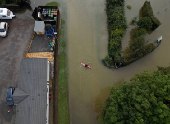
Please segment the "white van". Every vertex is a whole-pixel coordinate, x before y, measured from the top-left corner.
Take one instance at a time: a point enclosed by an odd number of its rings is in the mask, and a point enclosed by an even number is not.
[[[12,18],[16,16],[12,14],[14,13],[13,12],[6,8],[0,8],[0,19],[12,19]]]

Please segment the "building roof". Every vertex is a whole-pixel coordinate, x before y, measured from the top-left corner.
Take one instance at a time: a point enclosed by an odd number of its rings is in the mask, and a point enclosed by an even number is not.
[[[18,104],[19,103],[27,97],[30,95],[26,93],[22,90],[18,88],[15,88],[14,94],[12,95],[14,102],[14,104]]]
[[[35,21],[34,31],[39,32],[44,32],[44,28],[45,26],[44,25],[44,21]]]
[[[19,87],[20,91],[18,89],[17,93],[19,93],[20,92],[23,99],[19,99],[17,102],[20,100],[19,104],[16,107],[16,120],[15,124],[46,124],[46,120],[47,100],[47,63],[48,63],[46,58],[28,58],[30,59],[25,59],[21,60],[20,67],[20,71],[18,87]]]
[[[0,14],[3,15],[7,15],[7,8],[0,8]]]

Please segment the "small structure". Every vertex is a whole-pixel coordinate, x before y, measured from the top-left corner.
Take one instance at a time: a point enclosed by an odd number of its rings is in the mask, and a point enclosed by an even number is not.
[[[32,14],[33,18],[38,21],[44,21],[45,25],[46,24],[56,25],[57,24],[57,20],[59,15],[59,10],[57,6],[39,6],[35,8]]]
[[[40,35],[44,35],[45,33],[45,26],[44,21],[35,21],[34,31],[38,34]]]
[[[18,86],[13,94],[14,104],[17,104],[16,109],[16,119],[15,124],[49,124],[49,66],[48,62],[46,58],[32,58],[28,59],[25,59],[21,60],[20,68],[20,72]]]

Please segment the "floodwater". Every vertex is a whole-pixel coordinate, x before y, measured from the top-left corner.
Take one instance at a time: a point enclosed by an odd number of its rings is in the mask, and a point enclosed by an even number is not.
[[[107,55],[107,48],[108,40],[107,25],[105,9],[105,0],[57,0],[60,4],[60,8],[62,17],[65,21],[67,45],[68,74],[69,94],[69,98],[70,120],[71,124],[99,124],[97,118],[101,111],[101,109],[96,107],[98,104],[103,103],[109,94],[109,86],[117,85],[124,81],[129,81],[135,74],[143,72],[144,70],[148,70],[152,72],[157,69],[157,66],[170,66],[170,56],[168,56],[170,43],[169,39],[170,29],[169,31],[170,23],[170,0],[151,0],[151,4],[153,8],[155,16],[161,21],[162,25],[151,34],[146,36],[152,41],[155,41],[159,36],[163,35],[163,40],[161,44],[153,52],[141,59],[135,62],[128,66],[117,69],[110,69],[106,67],[101,63],[101,59]],[[132,9],[130,10],[126,9],[127,22],[129,23],[132,18],[139,15],[139,10],[143,4],[145,0],[126,0],[126,4],[132,4]],[[123,50],[127,47],[130,39],[129,34],[132,27],[129,27],[125,36],[123,40]],[[45,5],[50,0],[32,0],[31,6],[34,7],[40,5]],[[93,69],[87,69],[79,64],[82,62],[84,63],[88,63]]]

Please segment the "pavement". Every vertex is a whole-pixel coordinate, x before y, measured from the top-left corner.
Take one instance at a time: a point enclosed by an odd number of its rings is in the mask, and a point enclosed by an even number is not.
[[[53,37],[51,36],[42,35],[38,35],[35,33],[31,46],[28,52],[30,53],[43,52],[52,52],[52,51],[49,46],[49,43],[47,42],[53,42],[52,39],[53,41]]]
[[[6,38],[1,38],[0,36],[0,124],[15,124],[15,118],[16,114],[15,107],[17,106],[8,106],[6,103],[6,92],[8,87],[17,87],[18,81],[19,71],[21,58],[22,59],[24,58],[24,54],[29,43],[30,38],[33,30],[34,25],[34,21],[31,17],[32,12],[28,10],[24,13],[13,13],[17,16],[15,18],[11,20],[6,20],[8,21],[10,25],[8,35]],[[8,113],[8,111],[9,110],[12,112]]]

